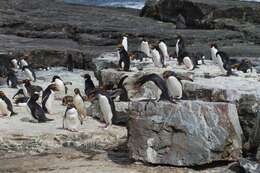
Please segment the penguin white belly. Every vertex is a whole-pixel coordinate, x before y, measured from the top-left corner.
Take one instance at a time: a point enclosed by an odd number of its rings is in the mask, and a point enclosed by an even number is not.
[[[162,67],[161,62],[160,55],[158,51],[156,50],[152,50],[152,55],[155,67],[159,67],[158,68]]]
[[[170,76],[166,81],[167,87],[169,91],[170,96],[174,97],[175,98],[180,98],[178,99],[182,98],[182,85],[179,80],[175,77],[174,76]]]
[[[176,45],[176,55],[178,58],[179,54],[179,40],[178,38]]]
[[[0,99],[0,113],[3,115],[7,115],[8,116],[12,113],[8,110],[7,105],[4,100]]]
[[[34,78],[32,72],[28,69],[26,68],[24,72],[25,72],[25,75],[28,76],[26,77],[30,79],[28,80],[34,81]]]
[[[28,66],[28,64],[23,58],[21,61],[21,65],[22,67],[27,66]]]
[[[11,87],[12,85],[12,81],[10,80],[8,80],[8,86]]]
[[[49,113],[52,114],[53,112],[54,97],[54,93],[52,90],[51,93],[49,96],[49,97],[46,102],[46,105],[45,105]]]
[[[55,83],[57,87],[57,88],[60,92],[64,92],[65,90],[65,86],[63,82],[64,81],[62,81],[59,79],[55,79]]]
[[[141,45],[141,51],[147,55],[149,57],[151,57],[150,50],[150,48],[148,42],[142,42]]]
[[[128,45],[127,38],[125,36],[122,41],[122,44],[125,50],[128,51]]]
[[[81,97],[81,96],[77,94],[78,95],[75,95],[73,99],[73,103],[80,114],[81,116],[82,114],[85,118],[86,114],[86,110],[84,102]]]
[[[211,47],[211,55],[213,62],[217,64],[217,60],[216,53],[219,51],[217,49],[213,47],[212,49]]]
[[[160,50],[161,50],[164,57],[165,58],[169,58],[167,47],[164,43],[160,43],[159,46]]]
[[[98,97],[99,101],[99,105],[105,121],[108,125],[112,125],[112,121],[113,115],[111,107],[108,100],[106,96],[99,94]]]
[[[192,70],[194,66],[190,58],[186,56],[185,58],[184,56],[183,62],[185,66],[188,70]]]
[[[64,128],[71,130],[77,130],[80,124],[79,116],[77,110],[74,108],[70,109],[66,112],[66,118],[64,120]]]
[[[29,95],[27,90],[24,84],[23,83],[22,88],[23,92],[26,97],[29,97]]]
[[[224,65],[222,60],[220,56],[221,55],[217,55],[216,60],[217,64],[219,67],[222,73],[226,74],[228,72],[224,69],[223,65]]]

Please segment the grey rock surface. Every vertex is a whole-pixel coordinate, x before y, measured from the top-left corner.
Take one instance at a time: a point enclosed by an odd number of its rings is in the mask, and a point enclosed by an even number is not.
[[[242,129],[241,129],[235,105],[224,103],[213,103],[197,101],[180,101],[177,105],[165,102],[159,102],[156,107],[152,104],[148,104],[141,102],[133,102],[130,106],[131,117],[128,126],[128,145],[130,153],[130,157],[136,160],[140,160],[148,163],[181,166],[190,166],[206,164],[214,161],[225,160],[236,160],[241,157],[242,141]]]

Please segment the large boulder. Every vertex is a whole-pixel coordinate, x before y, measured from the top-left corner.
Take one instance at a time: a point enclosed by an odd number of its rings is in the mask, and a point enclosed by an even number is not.
[[[236,160],[240,158],[242,145],[242,130],[240,126],[235,105],[226,103],[213,103],[198,101],[180,101],[176,105],[166,102],[160,102],[155,105],[142,102],[134,102],[129,105],[130,113],[130,119],[128,125],[128,145],[130,153],[130,157],[136,160],[140,160],[147,163],[183,166],[201,165],[215,161],[226,160]]]
[[[259,16],[260,4],[255,2],[242,2],[238,0],[234,1],[229,1],[219,0],[220,1],[202,0],[147,0],[144,7],[141,12],[141,16],[152,17],[164,21],[171,22],[175,23],[178,15],[183,15],[186,21],[186,24],[190,27],[204,27],[200,24],[202,24],[206,21],[208,24],[212,22],[216,19],[225,18],[229,18],[245,22],[260,23]]]

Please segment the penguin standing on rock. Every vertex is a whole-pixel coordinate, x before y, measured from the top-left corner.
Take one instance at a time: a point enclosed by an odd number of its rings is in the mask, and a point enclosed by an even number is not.
[[[45,112],[45,113],[52,114],[53,114],[53,109],[54,95],[57,90],[58,92],[57,86],[56,88],[56,84],[51,84],[43,91],[42,100],[42,107]]]
[[[79,114],[82,119],[86,117],[87,115],[86,108],[84,102],[84,100],[79,89],[77,88],[75,88],[74,91],[75,94],[73,98],[73,103]]]
[[[78,130],[78,128],[81,123],[82,126],[82,121],[80,117],[78,112],[73,104],[68,104],[68,105],[63,118],[63,128],[73,132],[77,132]]]
[[[160,53],[159,52],[156,48],[152,48],[151,53],[152,57],[155,67],[161,68],[163,65],[161,59]]]
[[[23,66],[22,70],[26,73],[25,74],[29,80],[33,81],[34,83],[36,80],[36,75],[34,71],[31,67],[27,66]]]
[[[18,114],[13,111],[13,107],[11,102],[8,97],[7,97],[3,91],[0,91],[0,110],[1,114],[3,114],[5,116],[10,116],[8,115],[13,116],[15,115]]]
[[[149,45],[148,40],[147,42],[144,38],[143,41],[141,43],[140,48],[141,52],[145,53],[148,57],[151,57],[151,54]]]
[[[232,71],[230,63],[230,59],[228,55],[224,52],[219,51],[219,52],[216,53],[216,60],[217,64],[219,67],[221,71],[224,75],[230,76],[232,73]]]
[[[185,47],[184,40],[181,35],[179,35],[177,36],[176,49],[176,55],[179,65],[183,62],[182,61],[183,56],[180,56],[186,51]]]
[[[106,128],[112,125],[113,120],[113,116],[116,114],[115,110],[115,106],[113,100],[108,96],[104,94],[100,94],[102,93],[98,90],[96,90],[91,93],[90,94],[88,97],[90,100],[91,101],[95,100],[96,99],[98,100],[100,108],[101,111],[105,122],[104,128]]]
[[[170,96],[174,98],[181,99],[183,95],[183,88],[181,80],[185,80],[194,81],[191,78],[178,76],[175,72],[171,71],[166,71],[163,73],[163,77],[166,82],[167,87],[169,91]]]
[[[30,98],[28,102],[27,101],[27,105],[29,109],[33,119],[39,122],[40,123],[44,123],[49,121],[53,121],[53,119],[50,119],[46,117],[45,112],[42,108],[37,102],[38,98],[39,100],[39,95],[38,93],[34,93]]]
[[[118,47],[119,55],[120,55],[119,64],[120,69],[122,69],[124,71],[129,71],[130,69],[130,58],[128,54],[123,45],[119,45]]]
[[[7,73],[7,85],[12,88],[17,88],[18,80],[14,72],[15,71],[10,70],[12,71],[9,71],[8,75]]]
[[[85,87],[84,91],[86,95],[87,95],[96,88],[95,87],[95,86],[92,80],[90,75],[88,74],[83,75],[82,76],[85,80]]]
[[[165,60],[170,58],[168,52],[167,46],[165,42],[166,41],[161,40],[158,45],[162,53],[162,57],[163,56]]]
[[[145,83],[149,81],[152,81],[160,90],[161,91],[160,96],[157,97],[157,99],[158,101],[163,100],[167,100],[171,102],[172,103],[176,103],[171,97],[169,94],[169,92],[165,81],[158,75],[154,73],[146,75],[145,75],[141,77],[136,81],[134,85],[135,85],[135,89],[139,90],[140,87]]]
[[[58,90],[58,91],[62,92],[66,92],[64,93],[67,94],[67,90],[68,90],[65,84],[61,78],[60,76],[55,75],[54,77],[53,75],[52,82],[53,83],[55,83]]]

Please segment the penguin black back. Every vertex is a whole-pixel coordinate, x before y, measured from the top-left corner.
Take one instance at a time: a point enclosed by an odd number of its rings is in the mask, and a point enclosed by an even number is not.
[[[68,71],[69,71],[73,72],[74,64],[73,58],[71,54],[68,54],[67,60],[66,64],[67,64]]]
[[[39,94],[34,93],[29,100],[27,104],[30,110],[33,117],[34,118],[37,120],[38,120],[39,123],[43,123],[47,121],[51,121],[54,119],[50,119],[46,117],[45,112],[40,105],[36,102],[39,98]]]
[[[123,45],[120,45],[118,48],[119,53],[120,57],[119,62],[119,67],[122,68],[122,63],[124,63],[124,65],[123,70],[125,71],[129,71],[130,67],[130,58],[128,54]]]
[[[124,83],[125,79],[129,76],[125,75],[127,76],[123,76],[120,80],[117,87],[120,89],[122,89],[122,93],[120,95],[120,101],[129,101],[128,94],[126,89],[124,85]]]
[[[7,83],[10,87],[15,88],[17,88],[18,80],[15,74],[11,69],[7,75]]]
[[[88,74],[86,74],[83,76],[85,80],[85,90],[84,90],[86,95],[88,95],[91,91],[95,89],[95,86],[92,80],[90,75]]]
[[[149,81],[151,81],[156,84],[156,86],[160,89],[162,93],[160,97],[160,100],[167,100],[173,103],[175,103],[171,98],[169,94],[168,87],[167,89],[166,83],[160,76],[154,73],[146,75],[145,75],[138,79],[135,83],[135,85],[139,87],[143,85],[145,83]]]

